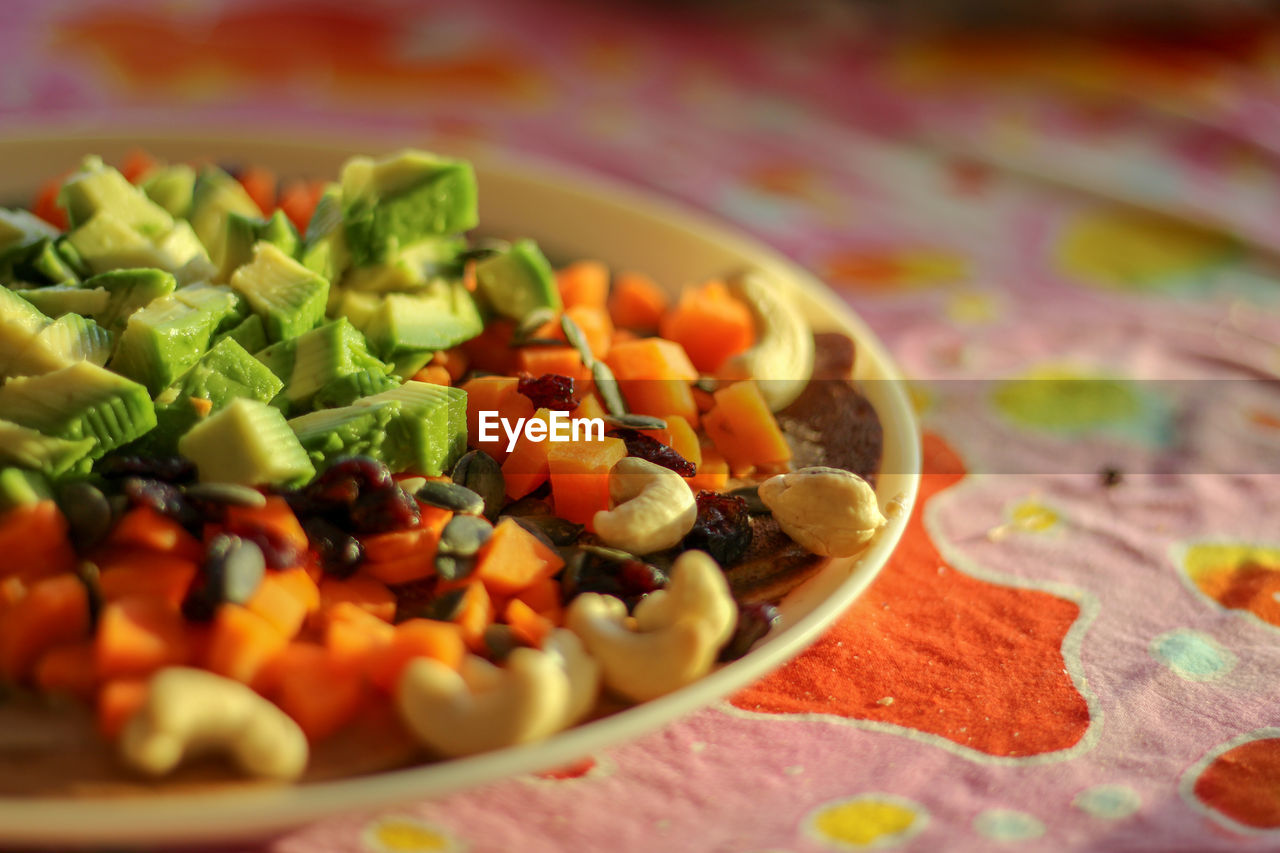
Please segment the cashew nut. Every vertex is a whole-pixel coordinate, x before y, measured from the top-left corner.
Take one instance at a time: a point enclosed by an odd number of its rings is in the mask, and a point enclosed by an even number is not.
[[[668,587],[644,598],[636,607],[634,617],[628,617],[625,604],[617,597],[588,593],[577,596],[569,607],[566,619],[567,626],[578,635],[600,666],[606,687],[632,701],[643,701],[664,695],[707,674],[719,650],[733,634],[738,610],[719,565],[703,551],[686,551],[674,562]]]
[[[244,684],[199,669],[176,667],[162,669],[151,679],[145,704],[126,722],[119,743],[122,758],[133,767],[155,776],[167,774],[186,758],[199,754],[223,752],[246,773],[253,776],[287,780],[296,779],[305,769],[308,759],[308,741],[299,726],[284,712]]]
[[[819,555],[838,557],[852,556],[862,550],[886,520],[880,511],[874,490],[857,474],[831,467],[809,467],[772,477],[759,486],[759,498],[769,507],[783,532],[805,548]]]
[[[553,630],[543,644],[543,651],[560,658],[560,663],[567,675],[569,684],[569,696],[562,728],[572,725],[586,716],[595,706],[599,697],[601,677],[599,665],[587,652],[578,636],[569,630],[561,628]]]
[[[569,677],[558,656],[530,648],[518,648],[511,653],[502,669],[477,656],[469,655],[457,672],[430,658],[420,658],[409,664],[399,682],[396,698],[401,717],[422,744],[445,756],[461,756],[540,739],[553,733],[566,724],[571,694]]]
[[[609,474],[610,496],[615,505],[613,509],[597,511],[593,519],[595,532],[607,544],[637,554],[652,553],[676,545],[693,526],[697,513],[695,499],[685,480],[674,471],[637,457],[626,457],[616,462]]]
[[[812,329],[795,302],[757,273],[749,271],[728,280],[727,285],[731,293],[747,305],[752,314],[756,330],[756,344],[749,349],[728,359],[717,372],[717,378],[727,383],[747,379],[754,379],[771,411],[779,411],[795,400],[805,388],[813,372],[815,351]]]

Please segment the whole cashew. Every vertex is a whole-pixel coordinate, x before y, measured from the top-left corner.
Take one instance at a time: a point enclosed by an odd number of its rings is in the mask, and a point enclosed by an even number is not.
[[[559,628],[552,631],[543,644],[544,651],[558,657],[567,675],[569,684],[569,695],[563,726],[569,726],[585,717],[595,706],[599,697],[601,679],[600,666],[587,652],[578,636],[568,629]]]
[[[398,684],[396,699],[401,718],[418,739],[428,748],[447,756],[462,756],[543,738],[565,725],[570,702],[570,679],[558,656],[529,648],[518,648],[511,653],[502,669],[475,655],[467,656],[458,672],[430,658],[419,658],[408,665]]]
[[[745,379],[754,379],[769,408],[775,412],[784,408],[797,398],[806,386],[813,372],[815,357],[815,347],[811,327],[794,300],[758,273],[749,271],[729,279],[727,283],[730,292],[749,307],[757,332],[755,346],[728,359],[717,371],[717,377],[726,384]]]
[[[613,509],[596,511],[593,520],[595,532],[607,544],[637,554],[652,553],[676,545],[693,526],[697,513],[695,499],[685,480],[674,471],[637,457],[626,457],[616,462],[609,474],[610,496],[615,505]]]
[[[199,669],[176,667],[162,669],[151,679],[145,704],[126,722],[118,745],[126,763],[150,775],[166,775],[186,758],[197,754],[222,752],[235,761],[242,771],[253,776],[286,780],[296,779],[305,769],[309,754],[307,738],[297,724],[284,712],[244,684]]]
[[[632,701],[643,701],[664,695],[708,673],[719,650],[732,635],[736,625],[737,608],[721,569],[709,555],[699,551],[686,551],[675,561],[667,589],[651,593],[636,606],[634,617],[628,617],[625,604],[616,597],[589,593],[581,594],[570,604],[565,624],[581,638],[588,651],[599,662],[606,687]]]
[[[759,497],[769,507],[783,532],[805,548],[817,554],[838,557],[852,556],[860,551],[886,521],[879,508],[875,493],[867,482],[856,474],[841,469],[826,467],[810,467],[772,477],[759,486]]]

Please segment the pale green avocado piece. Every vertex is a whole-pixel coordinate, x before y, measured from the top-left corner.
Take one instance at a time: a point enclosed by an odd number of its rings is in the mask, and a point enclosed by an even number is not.
[[[74,313],[69,313],[61,316],[43,328],[26,348],[14,358],[9,367],[10,375],[35,375],[48,372],[81,361],[89,361],[102,367],[110,357],[114,336],[91,319]]]
[[[469,163],[420,151],[406,150],[379,161],[364,157],[353,158],[345,164],[342,173],[343,216],[348,247],[355,267],[386,261],[401,249],[426,237],[454,234],[474,228],[478,224],[477,192],[474,171]]]
[[[71,440],[94,439],[94,445],[87,455],[95,459],[109,451],[137,439],[156,426],[154,406],[145,387],[88,361],[81,361],[66,367],[38,376],[11,379],[0,388],[0,410],[6,419],[49,436]]]
[[[252,261],[236,270],[230,281],[231,287],[244,296],[252,310],[262,317],[269,340],[275,342],[293,338],[314,328],[324,320],[329,287],[328,281],[305,267],[271,243],[261,242],[255,246]]]
[[[261,317],[256,314],[251,314],[236,326],[223,333],[222,337],[234,339],[246,350],[252,353],[256,353],[268,345],[265,329]]]
[[[458,236],[426,238],[400,250],[383,262],[348,269],[342,281],[343,287],[355,292],[402,292],[419,290],[443,277],[452,277],[459,270],[458,257],[467,247],[465,238]]]
[[[215,332],[220,333],[236,326],[249,315],[249,307],[243,298],[226,284],[213,284],[206,281],[180,287],[174,291],[174,296],[184,304],[194,309],[218,315],[219,319]]]
[[[137,267],[154,267],[172,271],[187,261],[178,262],[172,255],[159,249],[148,239],[110,211],[101,211],[67,234],[67,242],[79,255],[93,273]]]
[[[58,229],[28,211],[0,208],[0,255],[5,255],[12,251],[33,245],[43,240],[56,238],[59,233]]]
[[[52,498],[52,492],[45,477],[37,471],[30,470],[20,467],[0,467],[0,513],[37,503]],[[0,443],[0,459],[4,456],[5,446]],[[0,436],[5,432],[4,422],[0,421]]]
[[[382,460],[390,422],[400,415],[400,404],[392,402],[373,406],[349,406],[319,410],[290,419],[288,423],[317,469],[321,470],[336,458],[349,455],[365,455]]]
[[[353,407],[375,407],[391,404],[399,404],[400,414],[389,423],[383,460],[392,471],[406,471],[429,476],[437,476],[450,469],[466,450],[467,432],[467,394],[463,389],[410,380],[394,388],[357,400]]]
[[[0,464],[11,465],[42,472],[52,477],[57,477],[88,456],[96,443],[93,438],[67,439],[44,435],[40,431],[5,420],[0,420]]]
[[[223,270],[227,232],[227,221],[229,214],[236,213],[246,217],[257,218],[264,214],[244,188],[234,177],[215,166],[206,166],[199,172],[194,185],[192,205],[188,218],[197,236],[206,249],[209,257],[218,271]]]
[[[201,482],[235,483],[248,486],[301,484],[314,477],[315,469],[289,425],[279,411],[258,400],[239,397],[191,428],[178,442],[179,453],[195,462]]]
[[[196,174],[194,169],[186,164],[173,164],[160,167],[148,174],[141,184],[141,188],[148,197],[174,217],[186,217],[191,210]]]
[[[350,264],[350,253],[346,243],[345,232],[342,216],[342,192],[339,184],[331,183],[325,189],[319,199],[308,224],[299,256],[303,265],[321,275],[331,282],[337,282]]]
[[[121,336],[111,363],[112,369],[143,384],[153,393],[157,393],[193,366],[208,347],[213,336],[225,319],[236,315],[235,296],[225,288],[207,289],[185,288],[155,300],[131,315]]]
[[[108,211],[117,219],[143,237],[156,241],[174,227],[174,220],[170,213],[149,199],[143,191],[129,182],[119,171],[104,164],[100,158],[91,156],[82,161],[81,170],[64,181],[58,197],[60,205],[67,211],[69,221],[73,229],[84,224],[101,212]]]
[[[410,351],[396,356],[392,361],[392,373],[403,380],[410,379],[431,362],[435,354],[431,351]]]
[[[180,219],[169,233],[156,244],[157,253],[162,259],[165,269],[172,271],[180,286],[213,280],[217,273],[217,269],[212,262],[189,222]]]
[[[288,410],[292,411],[309,406],[314,395],[327,383],[336,378],[363,370],[377,370],[387,375],[391,367],[369,353],[363,335],[344,318],[340,318],[293,339],[274,344],[257,354],[257,359],[285,382],[283,394]]]
[[[533,240],[524,239],[513,242],[507,251],[484,259],[477,263],[475,270],[479,296],[491,309],[502,316],[519,320],[535,309],[544,308],[557,312],[563,309],[553,268]]]
[[[68,240],[68,235],[63,234],[54,241],[55,248],[58,254],[67,265],[74,272],[78,279],[83,280],[91,276],[93,272],[80,254]]]
[[[175,276],[167,271],[155,268],[135,268],[115,270],[95,275],[84,283],[85,288],[102,288],[109,294],[108,304],[100,313],[97,320],[104,326],[115,331],[123,331],[130,316],[136,311],[148,305],[154,300],[173,293],[177,286]]]
[[[103,287],[87,287],[57,285],[16,292],[49,317],[56,318],[64,314],[73,313],[91,317],[95,317],[106,310],[110,302],[111,294]]]
[[[367,320],[363,330],[373,350],[384,359],[394,360],[407,353],[444,350],[469,340],[483,332],[483,321],[473,298],[461,282],[442,281],[434,282],[429,288],[414,294],[386,294],[376,312]]]
[[[376,394],[393,388],[400,384],[400,379],[379,369],[365,369],[336,377],[325,383],[311,400],[311,405],[316,409],[348,406],[360,398]]]
[[[270,218],[248,217],[235,212],[227,216],[227,225],[222,264],[218,274],[219,280],[228,280],[237,268],[251,261],[255,244],[262,241],[274,244],[291,257],[297,254],[301,242],[295,228],[283,211],[277,210]]]
[[[0,264],[3,268],[3,276],[7,279],[34,283],[41,286],[48,285],[69,284],[73,285],[79,283],[80,277],[63,255],[54,239],[42,239],[33,244],[7,252]]]
[[[381,307],[383,303],[382,295],[377,293],[350,291],[340,287],[333,287],[330,294],[328,312],[330,316],[347,318],[358,328],[363,330]]]
[[[31,303],[22,297],[19,292],[0,285],[0,378],[8,375],[11,366],[21,353],[29,347],[39,332],[50,323],[50,319]]]

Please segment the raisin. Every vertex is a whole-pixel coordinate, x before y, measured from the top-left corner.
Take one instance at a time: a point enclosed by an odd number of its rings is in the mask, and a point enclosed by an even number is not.
[[[379,533],[416,527],[420,523],[421,509],[416,500],[403,489],[393,483],[389,487],[361,494],[350,508],[350,521],[354,530],[361,533]]]
[[[154,456],[119,455],[103,459],[96,468],[97,473],[109,480],[133,477],[176,484],[182,484],[194,482],[197,472],[194,463],[185,457],[177,456]]]
[[[767,602],[749,605],[740,605],[738,618],[734,633],[719,655],[719,661],[731,661],[742,657],[748,652],[753,644],[768,633],[770,629],[780,621],[781,615],[777,607]]]
[[[575,384],[573,378],[557,374],[545,374],[536,378],[527,373],[521,373],[518,380],[517,391],[528,398],[533,404],[535,409],[544,408],[555,411],[570,412],[578,407],[579,401],[575,394]]]
[[[340,579],[348,577],[354,573],[364,561],[365,555],[363,547],[359,540],[326,519],[319,517],[310,517],[303,520],[302,524],[311,546],[319,555],[322,569],[328,574]]]
[[[621,428],[608,431],[607,436],[623,439],[628,456],[637,457],[674,471],[683,476],[690,477],[696,475],[696,466],[673,449],[650,437],[633,429]]]
[[[743,498],[704,490],[697,495],[697,515],[694,526],[684,538],[682,544],[685,549],[699,549],[708,553],[723,567],[730,566],[744,556],[752,543],[752,532],[747,503]]]
[[[132,476],[126,476],[121,483],[121,490],[132,506],[147,506],[158,513],[174,520],[189,530],[196,530],[202,523],[201,515],[178,487],[163,481]]]
[[[572,554],[561,577],[561,588],[566,602],[584,591],[616,596],[624,600],[629,610],[645,596],[667,585],[668,577],[662,569],[637,557],[615,549],[582,546]]]
[[[338,459],[302,490],[306,496],[321,505],[353,505],[363,493],[385,490],[394,484],[390,472],[381,462],[366,456],[352,456]]]

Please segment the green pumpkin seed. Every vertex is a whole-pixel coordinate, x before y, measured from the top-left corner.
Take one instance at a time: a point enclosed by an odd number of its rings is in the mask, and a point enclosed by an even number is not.
[[[583,364],[589,368],[595,367],[596,361],[583,332],[576,322],[567,314],[561,314],[560,323],[566,339],[578,352]]]
[[[623,416],[629,413],[625,402],[619,390],[616,378],[610,369],[604,362],[594,361],[591,366],[592,374],[595,385],[609,413],[616,416]]]
[[[652,416],[636,414],[614,415],[610,414],[603,417],[605,423],[615,427],[637,430],[663,430],[667,429],[667,423],[664,419]]]
[[[111,503],[97,487],[84,481],[68,483],[58,491],[58,503],[67,519],[70,539],[78,551],[86,552],[102,542],[113,527],[115,515]]]
[[[84,585],[87,597],[90,625],[96,627],[104,602],[100,586],[100,571],[97,565],[88,561],[82,561],[76,566],[75,573],[77,578]]]
[[[479,494],[461,484],[438,481],[428,481],[415,492],[418,500],[429,505],[462,514],[479,515],[484,511],[484,500]]]
[[[467,589],[460,587],[442,593],[424,604],[419,614],[421,617],[441,621],[452,621],[460,615]]]
[[[533,309],[523,317],[513,332],[509,344],[514,347],[522,346],[535,339],[533,336],[538,329],[555,318],[554,312],[548,307]],[[556,340],[557,344],[562,343]]]
[[[473,450],[461,457],[455,465],[451,474],[453,482],[470,490],[480,496],[483,502],[483,515],[492,521],[501,511],[506,498],[505,479],[500,466],[496,460],[484,451]]]
[[[748,515],[766,515],[771,514],[771,509],[759,498],[758,486],[748,486],[731,490],[727,494],[733,497],[739,497],[745,500],[747,507]]]
[[[491,624],[485,628],[483,635],[483,641],[491,657],[498,662],[502,662],[516,649],[523,645],[513,632],[510,626],[503,624]]]
[[[693,384],[694,387],[707,393],[712,393],[717,390],[718,384],[717,380],[713,377],[705,376],[700,376]]]
[[[461,580],[469,576],[474,570],[476,561],[474,555],[459,555],[442,552],[438,552],[434,560],[434,567],[437,574],[442,580],[449,581]]]
[[[266,506],[266,497],[256,489],[234,483],[198,483],[187,486],[184,490],[188,497],[209,502],[249,508],[261,508]]]
[[[484,518],[472,515],[455,515],[445,526],[441,534],[438,550],[442,554],[466,557],[474,556],[489,540],[493,533],[493,526]]]
[[[613,562],[626,562],[640,559],[636,556],[623,550],[606,546],[591,544],[582,544],[577,547],[583,552],[594,555]]]

